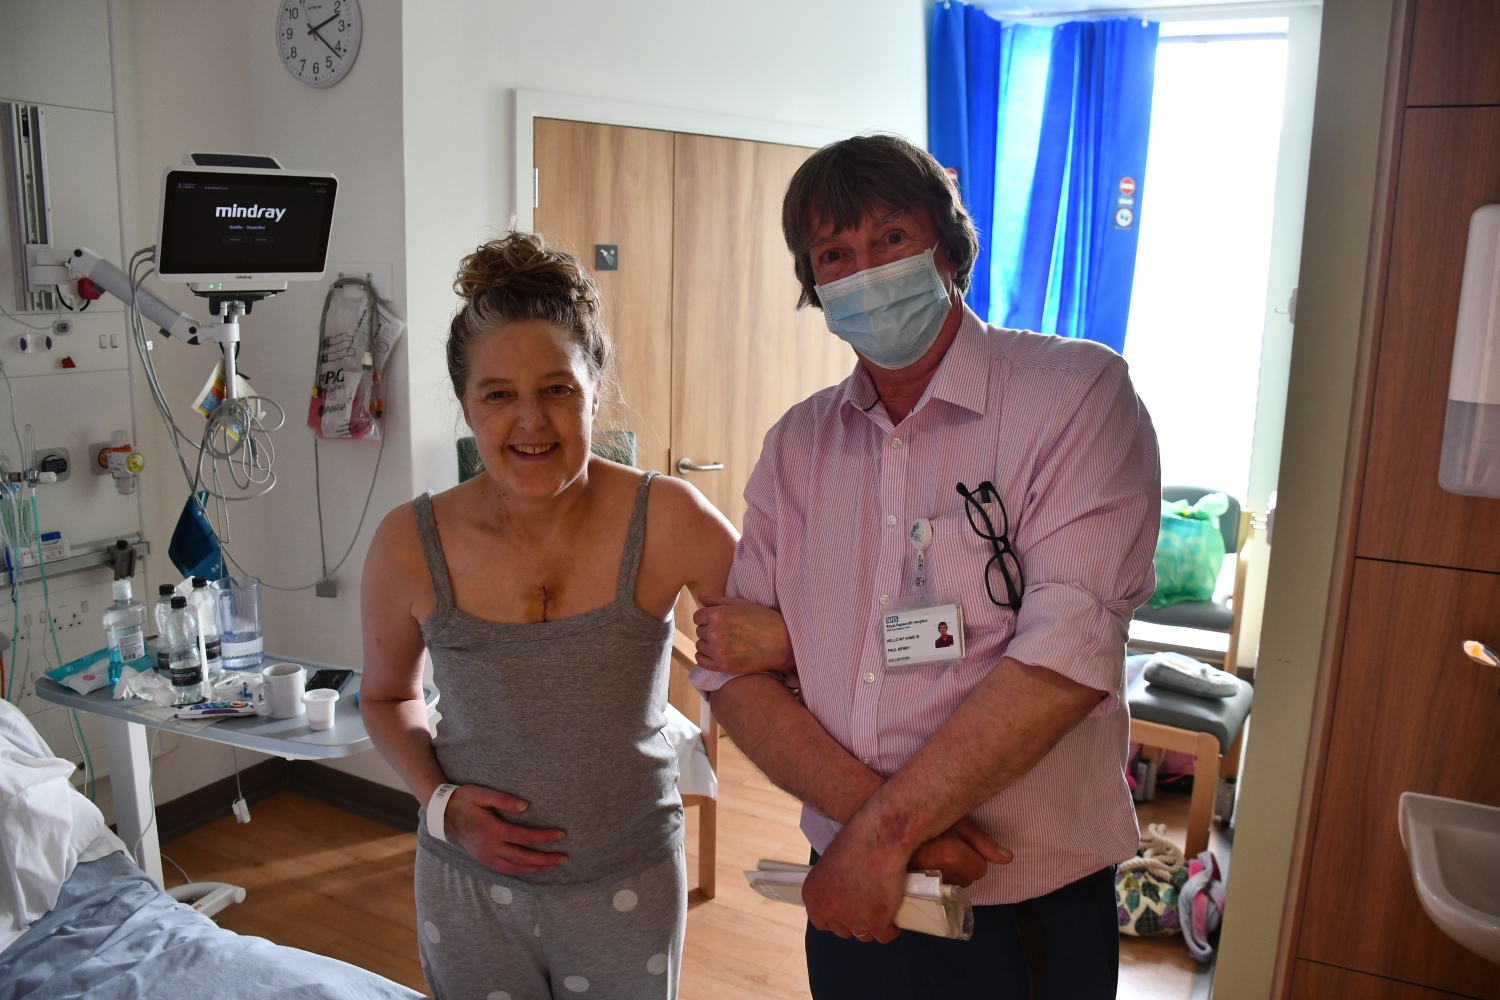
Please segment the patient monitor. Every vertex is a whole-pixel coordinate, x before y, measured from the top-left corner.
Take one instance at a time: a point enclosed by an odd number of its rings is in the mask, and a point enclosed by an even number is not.
[[[119,268],[87,248],[56,247],[39,243],[25,245],[30,287],[71,284],[73,274],[85,277],[112,295],[134,306],[166,335],[196,343],[211,339],[223,346],[226,399],[235,396],[235,346],[240,338],[238,318],[248,313],[254,302],[286,290],[289,281],[320,280],[324,273],[338,184],[333,174],[284,170],[273,157],[210,153],[188,153],[183,164],[163,170],[155,262],[161,281],[186,283],[195,294],[208,298],[212,321],[204,325],[133,281]]]
[[[156,266],[161,281],[188,283],[194,292],[214,298],[230,297],[237,291],[264,293],[285,290],[288,281],[318,280],[323,277],[338,183],[333,174],[286,171],[273,158],[190,153],[185,165],[165,168],[161,179]]]

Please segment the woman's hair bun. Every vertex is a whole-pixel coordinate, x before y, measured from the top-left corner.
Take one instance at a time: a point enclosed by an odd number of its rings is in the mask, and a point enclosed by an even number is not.
[[[560,296],[577,301],[597,301],[597,293],[592,278],[577,260],[567,253],[550,248],[543,237],[533,233],[512,232],[503,237],[483,244],[461,261],[454,285],[455,292],[469,302],[489,290],[502,288],[516,295]]]
[[[592,377],[598,380],[606,374],[613,352],[602,323],[600,295],[589,271],[572,255],[549,246],[541,235],[513,231],[500,238],[485,243],[461,260],[453,288],[465,304],[452,321],[447,348],[448,365],[455,390],[461,397],[468,375],[467,342],[503,323],[533,319],[542,320],[571,331],[583,351]]]

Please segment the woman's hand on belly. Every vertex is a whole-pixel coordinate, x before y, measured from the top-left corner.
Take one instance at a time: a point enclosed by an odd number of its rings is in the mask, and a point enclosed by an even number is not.
[[[529,804],[514,796],[479,785],[468,784],[458,787],[448,802],[443,816],[445,833],[449,841],[459,844],[473,858],[500,873],[510,875],[527,875],[547,871],[566,859],[566,854],[551,851],[543,852],[530,849],[533,845],[557,842],[567,835],[562,829],[539,829],[522,826],[507,821],[501,814],[521,815]]]

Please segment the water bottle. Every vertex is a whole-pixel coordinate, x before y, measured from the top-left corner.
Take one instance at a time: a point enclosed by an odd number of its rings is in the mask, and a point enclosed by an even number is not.
[[[146,651],[144,625],[146,618],[146,610],[144,605],[132,599],[131,583],[129,579],[114,580],[112,587],[114,602],[103,614],[102,621],[105,630],[110,661],[109,675],[112,682],[118,681],[123,663],[143,657]]]
[[[171,610],[170,601],[175,592],[173,584],[159,584],[159,597],[153,608],[154,619],[156,626],[155,655],[156,659],[155,666],[156,672],[165,680],[169,675],[165,639],[166,633],[166,620]]]
[[[167,618],[163,643],[166,652],[173,705],[179,706],[195,704],[205,700],[203,668],[199,657],[197,615],[187,607],[187,597],[178,595],[171,598],[171,610]]]
[[[199,632],[199,650],[202,661],[206,666],[206,681],[210,686],[217,681],[223,670],[223,664],[220,631],[217,622],[216,603],[205,577],[195,576],[192,580],[192,590],[189,596],[189,606],[197,616]]]
[[[173,584],[159,584],[159,597],[153,608],[157,636],[164,636],[166,619],[170,611],[170,601],[175,592]]]

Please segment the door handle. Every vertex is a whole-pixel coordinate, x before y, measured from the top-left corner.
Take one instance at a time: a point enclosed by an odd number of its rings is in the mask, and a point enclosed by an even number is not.
[[[700,465],[693,464],[690,458],[684,457],[677,462],[676,466],[678,473],[717,471],[725,469],[723,462],[711,462]]]

